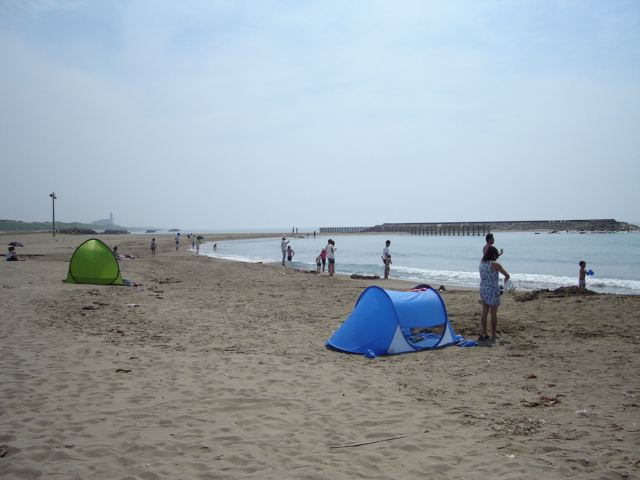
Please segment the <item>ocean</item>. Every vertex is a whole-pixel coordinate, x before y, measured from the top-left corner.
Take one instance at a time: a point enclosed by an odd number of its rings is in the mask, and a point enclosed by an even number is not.
[[[587,288],[600,293],[640,294],[640,233],[581,234],[573,233],[495,232],[495,246],[505,251],[499,260],[518,290],[553,289],[563,286],[572,286],[578,283],[579,261],[584,260],[595,275],[587,277]],[[318,235],[314,238],[305,234],[289,237],[290,245],[295,252],[293,262],[286,262],[289,268],[315,269],[315,259],[330,237],[336,241],[336,273],[346,274],[383,275],[381,255],[386,239],[391,241],[390,251],[392,256],[391,278],[422,284],[479,287],[478,267],[485,241],[483,236],[457,236],[371,235]],[[215,252],[212,243],[205,240],[200,249],[200,255],[237,261],[277,265],[281,264],[280,238],[218,242]]]

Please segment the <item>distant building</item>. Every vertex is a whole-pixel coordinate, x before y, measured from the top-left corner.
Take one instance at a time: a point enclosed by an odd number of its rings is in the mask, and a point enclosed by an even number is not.
[[[115,224],[115,220],[112,212],[109,219],[103,219],[95,221],[92,222],[93,225],[110,226],[114,226]]]

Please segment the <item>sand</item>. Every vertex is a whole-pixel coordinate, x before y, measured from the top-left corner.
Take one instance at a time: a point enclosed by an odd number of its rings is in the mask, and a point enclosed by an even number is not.
[[[469,348],[456,347],[372,359],[325,349],[325,342],[350,314],[361,291],[372,283],[400,291],[408,286],[401,282],[368,281],[298,272],[288,267],[239,263],[196,256],[184,246],[176,253],[171,235],[158,235],[158,258],[150,259],[149,236],[102,236],[103,241],[139,258],[121,261],[123,278],[142,284],[137,287],[64,284],[72,251],[88,237],[33,234],[0,236],[4,241],[21,241],[26,262],[1,262],[0,299],[0,476],[4,479],[472,479],[639,479],[640,441],[640,296],[546,292],[537,295],[505,294],[499,313],[500,341]],[[475,340],[479,333],[480,308],[477,292],[448,289],[441,294],[456,333]],[[215,241],[242,236],[207,236]]]

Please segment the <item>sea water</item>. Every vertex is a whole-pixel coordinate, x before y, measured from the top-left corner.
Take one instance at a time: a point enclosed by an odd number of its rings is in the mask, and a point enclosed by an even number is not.
[[[579,261],[584,260],[595,275],[587,277],[587,288],[601,293],[640,294],[640,233],[581,234],[573,233],[496,232],[494,246],[505,251],[499,260],[518,290],[553,289],[563,286],[578,285]],[[336,273],[371,275],[383,275],[382,250],[387,239],[391,241],[390,251],[392,256],[391,278],[435,286],[442,284],[469,287],[479,287],[478,268],[485,240],[481,235],[450,235],[434,236],[386,234],[327,235],[300,235],[288,237],[289,244],[295,252],[292,262],[286,262],[287,267],[316,270],[315,259],[331,237],[336,243]],[[230,260],[281,265],[280,238],[258,239],[217,242],[217,249],[213,250],[213,242],[204,242],[200,248],[200,254]]]

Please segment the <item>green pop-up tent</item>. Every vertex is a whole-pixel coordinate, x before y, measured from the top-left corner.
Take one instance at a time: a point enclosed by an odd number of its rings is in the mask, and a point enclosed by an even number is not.
[[[116,285],[124,285],[120,272],[119,264],[110,248],[103,241],[96,239],[89,239],[80,245],[76,250],[71,259],[66,283],[87,284]]]

